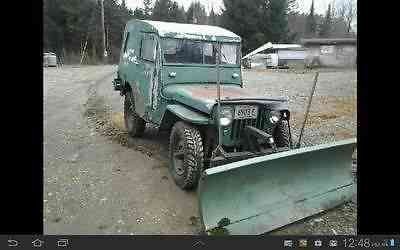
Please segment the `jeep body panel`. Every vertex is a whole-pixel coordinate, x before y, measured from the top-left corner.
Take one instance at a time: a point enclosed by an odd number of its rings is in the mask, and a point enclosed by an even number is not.
[[[151,26],[143,22],[128,22],[124,32],[123,43],[118,70],[118,76],[121,80],[123,85],[131,90],[133,94],[135,103],[135,107],[137,114],[147,121],[151,121],[151,113],[156,109],[157,103],[160,70],[161,66],[161,58],[159,38]],[[147,43],[152,42],[156,50],[155,57],[151,61],[143,57],[142,45],[145,41]]]
[[[197,40],[212,42],[234,43],[240,46],[241,37],[225,29],[216,26],[185,24],[140,20],[133,19],[127,22],[123,36],[123,41],[117,75],[123,89],[129,89],[133,93],[135,104],[135,109],[139,116],[148,122],[160,125],[167,109],[167,105],[176,104],[174,101],[164,98],[162,88],[171,84],[199,83],[216,82],[216,70],[215,65],[177,64],[166,63],[162,49],[161,43],[162,39],[170,38],[179,39]],[[220,79],[222,83],[241,84],[241,72],[240,63],[236,65],[220,65],[221,73]],[[143,45],[154,45],[154,57],[150,61],[144,57]],[[175,72],[176,77],[170,77],[169,72]]]
[[[217,79],[219,79],[221,90],[221,104],[232,107],[241,104],[258,106],[259,118],[234,121],[230,126],[224,128],[222,141],[224,146],[236,146],[241,145],[242,136],[240,131],[247,125],[252,125],[259,129],[263,129],[269,126],[269,115],[275,110],[287,110],[287,101],[279,99],[271,99],[243,88],[240,60],[240,47],[241,37],[225,29],[216,26],[185,24],[140,20],[133,20],[128,22],[125,28],[118,72],[118,83],[122,91],[132,91],[135,104],[135,112],[147,122],[155,124],[162,130],[171,128],[174,122],[182,120],[194,125],[209,126],[212,132],[216,130]],[[219,43],[224,50],[221,54],[219,67],[215,64],[217,59],[216,47]]]
[[[162,68],[162,73],[163,85],[177,84],[184,83],[182,84],[191,83],[215,83],[217,78],[217,70],[215,66],[211,65],[203,66],[205,65],[196,65],[184,66],[167,64]],[[239,86],[241,85],[241,72],[240,68],[236,67],[228,66],[220,67],[220,80],[221,84],[235,84]],[[175,74],[172,78],[171,73]]]
[[[209,124],[209,118],[205,115],[204,115],[199,112],[197,112],[178,104],[170,104],[172,105],[167,105],[167,109],[182,120],[192,124],[201,125],[205,125]]]
[[[163,92],[165,96],[179,103],[181,103],[207,114],[211,114],[217,98],[217,88],[216,84],[177,84],[173,85],[164,86]],[[245,104],[257,103],[266,105],[272,109],[276,109],[283,110],[287,109],[286,100],[282,99],[269,99],[259,95],[258,94],[233,84],[223,84],[221,87],[221,104],[238,104],[242,103]]]

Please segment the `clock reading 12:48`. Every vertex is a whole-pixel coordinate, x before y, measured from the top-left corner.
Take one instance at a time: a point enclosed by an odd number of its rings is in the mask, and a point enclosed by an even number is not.
[[[394,247],[395,245],[395,240],[393,239],[387,239],[380,241],[373,242],[370,238],[358,238],[360,239],[354,238],[345,238],[343,241],[345,249],[346,248],[368,248],[387,247]]]

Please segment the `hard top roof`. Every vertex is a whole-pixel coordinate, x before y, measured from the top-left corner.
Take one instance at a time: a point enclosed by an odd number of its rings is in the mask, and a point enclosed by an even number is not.
[[[226,29],[216,26],[206,25],[190,24],[167,22],[156,21],[146,20],[142,21],[150,25],[156,29],[161,37],[169,37],[178,38],[208,40],[228,41],[235,42],[240,42],[241,40],[240,36]]]

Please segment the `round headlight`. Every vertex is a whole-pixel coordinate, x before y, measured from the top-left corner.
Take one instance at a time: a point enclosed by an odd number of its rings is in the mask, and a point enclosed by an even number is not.
[[[277,123],[279,121],[280,117],[280,113],[277,111],[272,111],[270,115],[269,121],[273,124]]]
[[[227,126],[231,124],[233,120],[233,112],[231,108],[225,107],[223,108],[221,108],[220,114],[220,118],[219,122],[221,126]]]
[[[279,121],[279,117],[275,116],[277,115],[272,115],[270,118],[270,122],[273,124]]]
[[[221,119],[220,117],[220,122],[221,126],[227,126],[231,124],[232,121],[233,120],[226,117],[222,117]]]

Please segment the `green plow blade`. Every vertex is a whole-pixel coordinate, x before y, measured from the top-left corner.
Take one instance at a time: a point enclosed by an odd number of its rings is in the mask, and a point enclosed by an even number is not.
[[[356,145],[356,138],[333,143],[297,149],[244,160],[208,169],[204,171],[200,181],[198,191],[200,215],[205,231],[210,234],[260,234],[270,231],[349,201],[356,192],[356,185],[351,171],[353,150]]]

